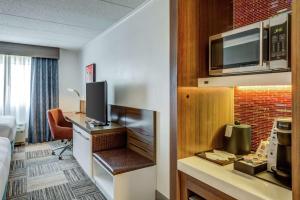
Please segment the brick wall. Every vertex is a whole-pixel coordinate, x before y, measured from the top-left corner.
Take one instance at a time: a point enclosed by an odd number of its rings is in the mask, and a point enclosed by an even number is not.
[[[268,87],[264,86],[262,87],[239,87],[235,88],[235,120],[239,120],[241,123],[250,124],[252,127],[252,149],[256,150],[261,140],[269,137],[273,124],[274,118],[279,117],[291,117],[291,101],[292,103],[291,94],[291,86],[273,86]]]
[[[286,8],[291,9],[291,1],[293,0],[233,0],[233,27],[236,28],[264,20],[276,14],[279,10],[286,9]]]

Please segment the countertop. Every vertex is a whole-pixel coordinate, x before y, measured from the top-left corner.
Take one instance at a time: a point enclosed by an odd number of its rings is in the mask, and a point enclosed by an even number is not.
[[[259,179],[249,175],[233,170],[233,164],[225,166],[221,166],[195,156],[183,159],[177,161],[179,170],[219,190],[237,199],[246,200],[292,200],[292,191],[289,190]]]
[[[90,134],[95,134],[104,133],[108,131],[110,131],[114,129],[124,129],[125,127],[115,123],[109,123],[108,125],[104,126],[98,126],[92,127],[90,126],[86,123],[87,119],[86,115],[81,113],[64,113],[64,115],[68,121],[69,120],[72,123],[84,130],[86,132]]]

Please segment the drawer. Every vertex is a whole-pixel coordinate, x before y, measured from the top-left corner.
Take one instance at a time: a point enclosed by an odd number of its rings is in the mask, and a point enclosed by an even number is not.
[[[79,127],[75,125],[73,125],[73,131],[78,132],[84,136],[82,137],[85,137],[91,139],[91,135],[84,130]]]

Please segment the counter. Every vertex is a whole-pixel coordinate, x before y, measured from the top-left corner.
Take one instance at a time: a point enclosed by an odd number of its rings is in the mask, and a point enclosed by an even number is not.
[[[195,156],[183,159],[177,161],[178,170],[203,182],[219,190],[228,195],[237,199],[246,200],[292,200],[292,191],[254,177],[237,171],[233,169],[233,164],[225,166],[221,166]]]

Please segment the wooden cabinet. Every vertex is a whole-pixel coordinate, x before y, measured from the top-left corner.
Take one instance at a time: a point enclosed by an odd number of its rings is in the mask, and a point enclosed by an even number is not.
[[[180,184],[180,199],[183,200],[187,200],[190,198],[188,197],[197,196],[201,198],[199,199],[208,200],[233,200],[236,198],[231,197],[224,193],[200,181],[182,172],[179,172]]]
[[[171,52],[170,61],[170,93],[171,97],[170,120],[170,156],[171,160],[170,189],[170,199],[174,200],[178,197],[177,184],[177,159],[192,155],[201,149],[206,149],[216,144],[220,143],[216,135],[220,135],[218,131],[214,131],[210,126],[211,122],[207,120],[206,113],[216,113],[209,116],[222,119],[222,115],[211,110],[215,109],[205,105],[204,102],[211,102],[210,98],[205,96],[198,88],[198,77],[208,77],[209,55],[209,36],[223,32],[231,29],[233,20],[233,0],[172,0],[170,3],[170,48]],[[227,123],[231,121],[227,116],[223,118]],[[205,112],[198,112],[205,106]],[[218,113],[226,113],[219,108]],[[200,136],[199,134],[200,128],[204,130]],[[199,121],[199,116],[203,117]],[[217,100],[221,102],[223,99]],[[205,124],[201,123],[205,120]]]

